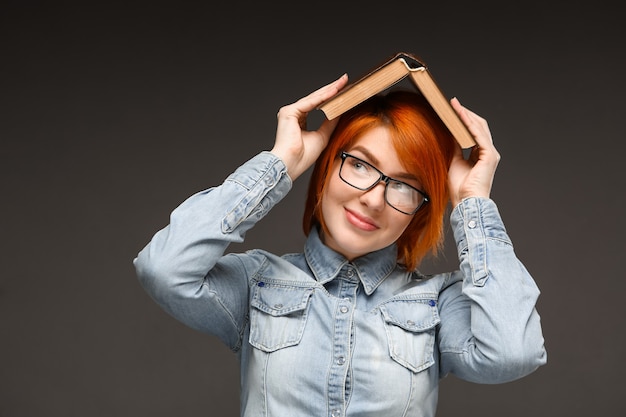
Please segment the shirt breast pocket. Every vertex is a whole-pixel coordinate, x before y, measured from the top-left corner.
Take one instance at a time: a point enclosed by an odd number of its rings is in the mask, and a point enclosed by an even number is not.
[[[414,372],[419,372],[432,366],[434,362],[434,347],[436,335],[436,327],[440,322],[437,306],[436,298],[431,299],[395,300],[380,306],[386,332],[390,356],[395,361]]]
[[[297,345],[302,337],[307,319],[310,298],[314,291],[313,287],[295,287],[273,284],[266,282],[258,282],[253,291],[251,302],[250,317],[250,332],[249,341],[251,345],[265,352],[272,352],[282,348]]]

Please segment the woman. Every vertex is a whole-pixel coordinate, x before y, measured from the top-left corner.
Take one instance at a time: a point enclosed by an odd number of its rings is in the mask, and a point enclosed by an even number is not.
[[[540,319],[535,307],[539,292],[532,278],[517,258],[489,191],[500,157],[492,142],[487,122],[452,99],[451,104],[478,143],[467,159],[428,105],[416,93],[396,92],[373,98],[343,115],[338,121],[325,121],[316,132],[305,130],[307,114],[344,87],[348,77],[344,77],[279,110],[275,146],[251,158],[218,186],[193,195],[172,212],[170,225],[159,231],[134,260],[139,279],[150,295],[168,312],[187,325],[220,338],[240,358],[242,416],[435,416],[439,378],[451,373],[466,380],[484,383],[504,383],[527,375],[546,362]],[[223,255],[229,242],[238,242],[289,190],[294,180],[315,163],[304,218],[304,229],[308,236],[302,253],[279,256],[260,250]],[[451,222],[459,254],[460,270],[426,277],[417,271],[421,258],[441,247],[443,222],[448,203],[452,202]]]

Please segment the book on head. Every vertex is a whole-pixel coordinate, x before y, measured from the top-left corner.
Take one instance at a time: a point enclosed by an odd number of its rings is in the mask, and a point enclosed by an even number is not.
[[[417,90],[424,96],[460,145],[464,149],[474,146],[476,142],[447,99],[433,78],[423,61],[411,53],[401,52],[395,55],[370,71],[356,81],[347,85],[343,90],[317,107],[325,114],[327,119],[331,120],[376,94],[388,89],[402,80],[408,77]]]

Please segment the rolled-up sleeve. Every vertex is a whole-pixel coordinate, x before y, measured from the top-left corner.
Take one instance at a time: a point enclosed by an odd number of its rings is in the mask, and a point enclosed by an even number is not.
[[[484,198],[469,198],[462,201],[452,212],[451,221],[460,261],[460,270],[448,276],[448,286],[441,294],[440,303],[441,325],[438,337],[441,357],[441,375],[452,373],[465,380],[482,383],[498,383],[511,381],[529,374],[545,363],[547,358],[539,315],[535,308],[540,292],[534,280],[522,263],[517,257],[496,205],[492,200]]]

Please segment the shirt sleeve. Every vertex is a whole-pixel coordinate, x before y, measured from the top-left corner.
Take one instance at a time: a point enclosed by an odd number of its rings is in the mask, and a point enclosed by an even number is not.
[[[223,255],[230,242],[242,242],[247,231],[291,190],[292,183],[281,160],[265,150],[241,166],[220,185],[192,195],[171,213],[169,224],[154,235],[151,240],[138,254],[133,262],[140,283],[150,296],[166,311],[174,317],[194,329],[218,336],[227,346],[234,350],[239,348],[248,308],[248,276],[254,267],[254,258],[241,255]]]
[[[540,292],[532,277],[516,255],[495,203],[487,198],[467,198],[455,207],[451,215],[451,221],[460,261],[460,270],[448,276],[449,286],[441,292],[440,303],[441,326],[438,334],[441,359],[441,375],[451,373],[465,380],[482,383],[500,383],[515,380],[532,372],[545,363],[547,359],[539,316],[536,305]]]

